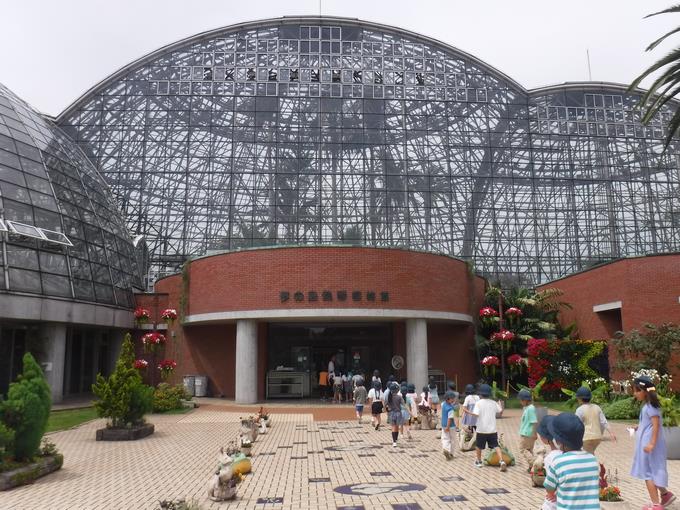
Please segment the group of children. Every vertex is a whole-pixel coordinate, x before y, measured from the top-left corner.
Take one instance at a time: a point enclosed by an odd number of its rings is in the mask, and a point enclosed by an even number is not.
[[[612,440],[617,441],[600,407],[591,402],[592,394],[588,388],[582,387],[576,393],[579,404],[576,412],[543,417],[539,422],[530,391],[523,389],[518,394],[523,410],[520,422],[520,455],[525,458],[530,472],[533,467],[535,442],[538,438],[548,452],[544,457],[545,483],[546,494],[542,510],[577,508],[585,510],[599,509],[600,465],[594,454],[604,432],[608,431]],[[677,497],[667,489],[666,446],[661,428],[662,420],[659,400],[652,380],[645,376],[634,379],[634,397],[644,403],[641,410],[639,424],[635,427],[636,443],[631,476],[645,481],[651,501],[642,510],[661,510],[668,507]],[[441,409],[441,438],[443,452],[448,461],[454,458],[454,435],[457,430],[466,429],[475,434],[475,466],[482,467],[481,453],[487,448],[494,449],[498,457],[501,471],[506,471],[507,467],[498,439],[496,417],[503,409],[491,396],[491,386],[482,383],[475,392],[474,385],[466,385],[463,405],[459,401],[459,395],[450,384],[445,394]],[[357,379],[353,394],[358,422],[362,421],[364,406],[368,403],[371,407],[371,425],[379,430],[383,411],[387,412],[393,444],[396,448],[400,432],[411,438],[410,426],[419,414],[418,406],[426,406],[436,412],[439,402],[437,389],[432,380],[419,396],[414,385],[404,382],[400,385],[391,377],[384,392],[377,370],[371,382],[371,388],[367,392],[362,378]]]
[[[363,376],[360,374],[352,374],[352,372],[348,372],[344,373],[340,371],[328,372],[328,382],[330,387],[332,387],[333,397],[331,402],[336,403],[340,403],[344,400],[348,402],[353,401],[353,392],[357,385],[357,381],[362,380],[363,382]]]
[[[616,438],[599,406],[591,402],[592,394],[588,388],[582,387],[576,393],[579,405],[575,413],[562,413],[557,416],[544,416],[539,423],[530,392],[524,388],[518,394],[523,410],[520,422],[520,453],[526,460],[530,472],[533,466],[535,441],[538,437],[548,451],[544,458],[546,496],[542,508],[546,510],[574,508],[583,509],[599,509],[600,465],[594,454],[604,432],[608,431],[612,440]],[[631,476],[644,480],[651,500],[642,510],[660,510],[675,502],[676,496],[667,489],[666,447],[661,429],[662,420],[659,400],[653,383],[647,376],[635,378],[634,391],[635,398],[644,403],[636,431],[636,444]],[[463,406],[459,404],[457,392],[447,391],[442,409],[442,450],[447,459],[453,459],[453,433],[461,428],[476,432],[475,451],[475,466],[482,467],[481,453],[487,447],[497,452],[501,472],[508,470],[497,440],[496,417],[503,410],[498,403],[491,399],[491,387],[482,383],[476,393],[473,385],[466,385]]]
[[[615,442],[616,438],[610,429],[602,411],[596,404],[591,403],[592,394],[588,388],[582,387],[576,393],[580,405],[575,413],[562,413],[556,416],[546,416],[538,423],[529,392],[520,392],[519,397],[524,408],[520,428],[520,450],[531,467],[533,463],[532,453],[535,440],[539,438],[548,451],[544,458],[546,496],[542,508],[548,510],[574,508],[585,509],[599,509],[600,465],[594,453],[602,438],[602,434],[606,429]],[[650,497],[650,502],[642,510],[661,510],[669,506],[677,498],[668,489],[668,476],[666,464],[666,448],[661,427],[660,403],[653,382],[645,376],[634,379],[634,394],[636,399],[644,403],[641,410],[639,424],[636,428],[636,443],[631,476],[644,480]]]

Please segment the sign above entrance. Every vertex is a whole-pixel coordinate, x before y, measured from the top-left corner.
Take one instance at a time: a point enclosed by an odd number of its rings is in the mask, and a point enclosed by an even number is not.
[[[368,291],[354,290],[350,292],[346,290],[338,290],[336,291],[324,290],[320,292],[316,291],[309,291],[305,292],[299,291],[292,292],[287,290],[281,290],[279,296],[282,303],[291,301],[298,302],[319,302],[317,301],[331,302],[336,301],[341,302],[345,302],[349,300],[356,302],[361,302],[365,300],[367,302],[389,302],[389,292],[385,291],[378,292],[370,290]]]

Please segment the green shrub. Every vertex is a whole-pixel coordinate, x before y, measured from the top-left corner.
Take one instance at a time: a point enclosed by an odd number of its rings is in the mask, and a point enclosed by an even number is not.
[[[7,395],[7,400],[2,402],[1,416],[5,426],[13,430],[14,436],[9,443],[9,451],[17,461],[29,460],[37,454],[40,447],[40,443],[46,429],[51,407],[51,392],[41,368],[30,353],[26,353],[23,357],[23,372],[16,382],[11,383]],[[2,435],[8,438],[6,430]]]
[[[639,416],[641,405],[634,397],[627,397],[610,402],[602,407],[604,413],[607,419],[619,419],[624,420],[633,419],[637,419]]]
[[[134,359],[134,350],[129,332],[124,339],[120,356],[113,372],[107,379],[98,373],[96,382],[92,387],[93,392],[99,399],[94,404],[99,416],[109,418],[111,426],[115,428],[122,428],[142,423],[144,415],[152,410],[153,388],[143,384],[138,370],[133,367]]]
[[[14,438],[14,431],[8,427],[0,421],[0,466],[3,464],[4,457]]]
[[[183,407],[182,401],[191,398],[187,394],[183,385],[178,385],[172,386],[166,383],[160,383],[154,391],[153,402],[153,412],[165,412],[170,410],[179,409]]]

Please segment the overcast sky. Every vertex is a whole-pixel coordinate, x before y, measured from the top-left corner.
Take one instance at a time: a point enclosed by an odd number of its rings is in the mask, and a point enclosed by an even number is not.
[[[321,0],[207,0],[3,0],[0,30],[0,81],[39,110],[55,116],[93,85],[126,64],[164,45],[200,32],[241,22],[287,15],[319,15],[320,6],[322,14],[352,17],[401,27],[435,38],[468,52],[509,75],[527,88],[588,79],[586,48],[590,53],[593,80],[628,83],[652,62],[680,43],[680,36],[651,54],[643,52],[648,43],[680,23],[680,14],[659,16],[643,21],[645,15],[678,3],[671,0],[475,0]]]

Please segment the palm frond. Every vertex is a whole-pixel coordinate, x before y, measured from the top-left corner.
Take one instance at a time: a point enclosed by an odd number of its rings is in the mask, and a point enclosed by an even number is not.
[[[676,33],[680,32],[680,27],[677,27],[664,35],[650,44],[645,50],[646,51],[650,51],[657,47],[657,46],[667,38],[672,35]]]
[[[680,4],[678,4],[668,8],[648,15],[643,18],[644,19],[645,19],[662,14],[669,13],[676,13],[680,12]]]
[[[676,110],[673,116],[670,120],[667,128],[668,132],[666,138],[664,146],[664,151],[668,148],[672,141],[674,135],[677,134],[680,129],[680,108]]]
[[[676,48],[665,56],[653,64],[648,68],[633,81],[627,90],[631,92],[638,87],[641,82],[651,74],[667,65],[680,60],[680,48]],[[651,88],[645,93],[644,97],[648,97],[654,94],[653,93]]]

